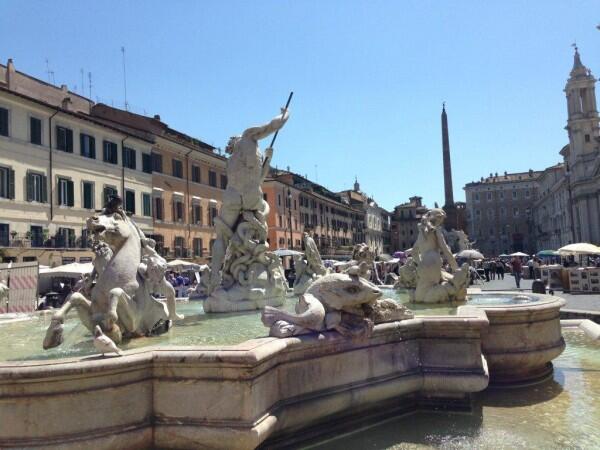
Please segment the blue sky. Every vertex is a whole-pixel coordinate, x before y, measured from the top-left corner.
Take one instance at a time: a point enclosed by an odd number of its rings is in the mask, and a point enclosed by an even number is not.
[[[0,62],[12,57],[17,68],[47,81],[46,58],[57,82],[81,90],[80,69],[92,73],[92,98],[122,108],[124,99],[120,46],[126,46],[128,100],[134,113],[159,114],[170,126],[222,148],[230,136],[273,117],[293,89],[292,117],[278,138],[273,164],[309,176],[335,191],[350,188],[357,174],[363,190],[388,209],[414,195],[421,195],[430,207],[436,201],[443,203],[443,189],[440,121],[441,103],[446,100],[449,119],[455,199],[464,199],[463,185],[490,173],[543,168],[559,161],[559,150],[566,142],[564,85],[572,65],[572,44],[576,39],[584,64],[600,75],[599,1],[331,1],[111,1],[3,1],[0,22]]]

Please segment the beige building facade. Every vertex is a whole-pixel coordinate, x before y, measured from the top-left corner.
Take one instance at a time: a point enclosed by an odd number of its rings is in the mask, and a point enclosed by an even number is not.
[[[89,239],[84,229],[85,219],[103,206],[108,196],[118,194],[125,200],[125,208],[146,233],[152,233],[152,218],[149,210],[144,208],[152,194],[152,175],[141,171],[143,155],[152,153],[152,138],[142,133],[127,132],[97,121],[88,114],[89,102],[63,88],[56,88],[16,71],[11,61],[0,70],[0,212],[0,247],[5,261],[37,260],[43,264],[54,265],[77,261],[81,262],[90,261]],[[131,169],[123,164],[124,157],[136,163],[136,169]]]
[[[477,182],[468,183],[465,187],[468,227],[467,233],[470,239],[475,242],[474,246],[486,256],[489,257],[516,252],[534,253],[536,249],[533,207],[538,195],[538,179],[542,172],[530,170],[528,172],[496,174],[491,174]]]

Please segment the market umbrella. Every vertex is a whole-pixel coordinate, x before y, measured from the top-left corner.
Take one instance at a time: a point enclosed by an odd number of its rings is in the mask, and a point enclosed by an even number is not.
[[[40,276],[51,277],[76,277],[93,272],[93,267],[92,263],[79,263],[75,262],[70,264],[62,265],[52,268],[42,268],[38,271]]]
[[[474,260],[479,259],[483,259],[484,257],[479,251],[472,249],[465,249],[467,250],[463,250],[456,254],[456,257]]]
[[[505,254],[500,254],[499,257],[501,258],[505,257],[509,257],[511,255]]]
[[[191,262],[178,259],[174,259],[176,260],[168,261],[167,265],[170,269],[181,270],[193,269],[196,270],[199,268],[199,265]]]
[[[301,252],[289,249],[278,249],[273,252],[273,253],[279,257],[290,256],[299,255],[304,254]]]
[[[542,257],[559,256],[559,255],[558,251],[552,250],[541,250],[543,251],[539,251],[537,254],[538,257]]]
[[[516,252],[511,254],[508,256],[515,257],[528,257],[529,255],[522,252]]]
[[[564,246],[558,249],[558,253],[562,256],[577,255],[600,254],[600,247],[589,243],[575,243]]]

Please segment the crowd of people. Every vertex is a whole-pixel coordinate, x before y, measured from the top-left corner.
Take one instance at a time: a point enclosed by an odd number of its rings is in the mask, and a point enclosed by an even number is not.
[[[195,289],[197,283],[195,279],[191,280],[188,276],[180,272],[168,272],[166,275],[167,280],[174,288],[176,293],[176,297],[187,297],[187,293],[189,289]]]

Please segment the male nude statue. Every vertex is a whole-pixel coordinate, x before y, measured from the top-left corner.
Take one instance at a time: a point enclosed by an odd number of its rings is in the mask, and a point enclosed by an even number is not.
[[[223,197],[223,202],[219,217],[215,219],[216,238],[212,250],[210,292],[220,286],[221,276],[220,271],[223,266],[227,247],[239,217],[243,210],[252,211],[263,223],[269,211],[268,204],[264,201],[261,186],[269,171],[269,164],[272,158],[273,148],[264,149],[264,158],[258,146],[258,141],[270,135],[283,127],[289,116],[287,109],[281,108],[281,114],[265,125],[250,128],[244,131],[242,136],[231,137],[225,151],[231,155],[227,163],[228,184]]]

